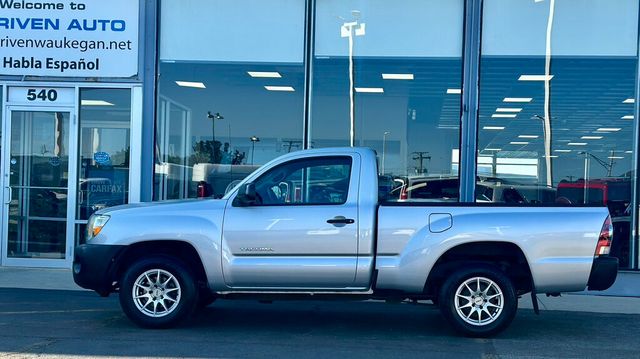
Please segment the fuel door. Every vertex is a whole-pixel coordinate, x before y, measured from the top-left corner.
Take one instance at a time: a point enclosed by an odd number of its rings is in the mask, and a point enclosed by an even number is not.
[[[429,228],[430,232],[435,233],[440,233],[446,231],[452,227],[452,215],[448,213],[433,213],[429,215]]]

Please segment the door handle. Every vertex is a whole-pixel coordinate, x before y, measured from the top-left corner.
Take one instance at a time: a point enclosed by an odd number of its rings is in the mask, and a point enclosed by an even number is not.
[[[7,190],[5,199],[4,203],[6,204],[10,204],[12,199],[12,187],[8,186],[10,187],[6,187],[6,191]]]
[[[347,218],[343,216],[337,216],[333,218],[328,220],[327,219],[327,223],[332,224],[352,224],[355,222],[354,219]]]

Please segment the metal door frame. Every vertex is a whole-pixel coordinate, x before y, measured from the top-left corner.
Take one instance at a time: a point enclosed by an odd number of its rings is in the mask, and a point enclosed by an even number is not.
[[[77,122],[75,114],[75,110],[73,106],[42,106],[33,107],[17,105],[6,105],[3,114],[4,118],[3,143],[3,160],[2,187],[3,191],[2,208],[2,263],[3,265],[14,266],[43,267],[61,267],[65,268],[70,267],[72,260],[72,247],[68,244],[73,235],[73,224],[69,220],[70,216],[76,213],[73,211],[75,204],[76,194],[72,187],[74,187],[77,167],[72,165],[77,161],[77,141],[72,140],[77,137]],[[69,114],[69,126],[68,135],[69,146],[67,202],[66,238],[64,259],[59,259],[9,258],[7,253],[8,239],[8,209],[11,195],[9,179],[9,166],[11,147],[11,117],[12,113],[17,111],[26,112],[60,112]]]
[[[86,223],[86,220],[76,220],[76,214],[78,177],[79,133],[80,90],[84,88],[117,89],[129,89],[131,98],[129,179],[129,194],[128,203],[135,203],[140,202],[141,183],[142,131],[142,84],[136,83],[37,82],[5,82],[2,86],[2,97],[0,101],[2,108],[2,154],[0,158],[0,202],[2,209],[0,216],[0,266],[33,267],[64,268],[71,268],[74,254],[76,225]],[[35,111],[48,112],[53,111],[69,113],[69,155],[66,234],[65,259],[8,258],[7,254],[8,236],[8,214],[5,196],[10,195],[7,190],[9,178],[6,176],[10,159],[11,135],[11,115],[12,111]],[[10,87],[29,87],[70,88],[74,90],[74,104],[68,105],[55,105],[39,104],[35,106],[28,106],[9,103],[9,91]]]

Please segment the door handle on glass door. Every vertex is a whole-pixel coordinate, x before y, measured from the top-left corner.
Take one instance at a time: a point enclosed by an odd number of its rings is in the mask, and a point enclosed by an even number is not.
[[[352,224],[355,222],[354,219],[347,218],[343,216],[337,216],[333,218],[328,220],[327,219],[327,223],[332,224]]]
[[[6,204],[10,204],[12,199],[12,187],[8,186],[10,187],[6,187],[6,191],[7,190],[5,194],[6,194],[5,201],[4,203]]]

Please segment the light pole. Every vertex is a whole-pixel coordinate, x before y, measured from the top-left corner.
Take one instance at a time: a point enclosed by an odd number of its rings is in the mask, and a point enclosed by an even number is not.
[[[207,118],[211,120],[212,124],[212,140],[211,144],[212,148],[211,159],[211,163],[215,163],[215,121],[218,120],[224,119],[224,118],[218,111],[214,114],[211,113],[211,111],[207,111]]]
[[[216,141],[215,140],[215,120],[221,120],[225,118],[218,112],[217,112],[214,114],[211,113],[211,111],[207,111],[207,118],[211,120],[212,122],[212,142]]]
[[[251,136],[250,139],[250,140],[252,143],[251,163],[252,166],[254,163],[254,159],[255,143],[260,141],[259,137],[255,136]]]
[[[390,131],[385,131],[383,134],[382,152],[381,175],[384,175],[385,173],[385,164],[386,144],[386,138],[390,133]]]
[[[350,146],[355,147],[355,119],[354,96],[354,76],[353,53],[353,45],[354,47],[353,38],[355,36],[361,36],[365,35],[365,23],[360,23],[356,20],[351,22],[346,22],[341,25],[341,37],[347,37],[349,46],[348,52],[349,62],[349,77],[350,87],[349,91],[350,105]],[[361,14],[357,11],[353,11],[352,15],[357,18]]]

